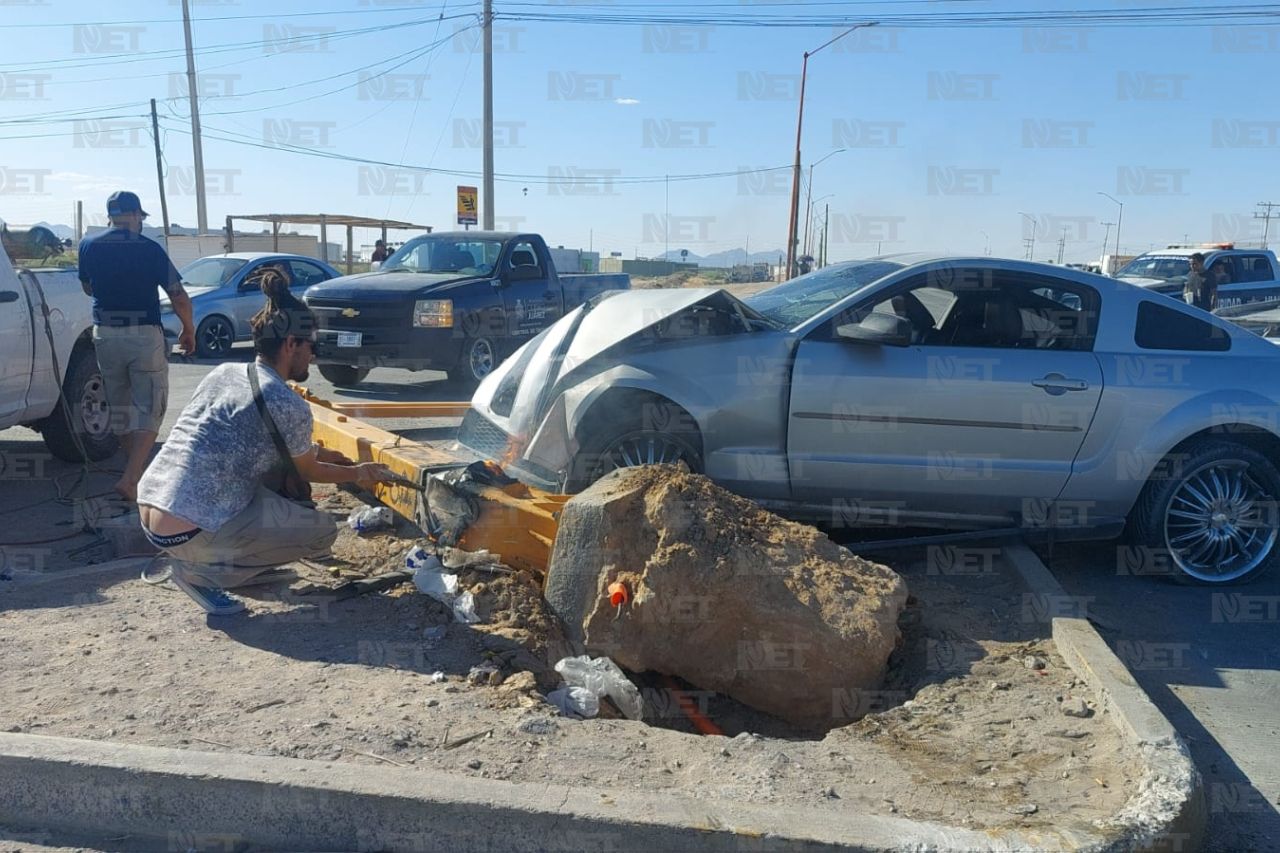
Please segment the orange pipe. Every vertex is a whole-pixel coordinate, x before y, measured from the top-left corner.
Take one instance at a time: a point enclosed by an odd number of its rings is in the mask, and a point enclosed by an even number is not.
[[[678,706],[699,733],[703,735],[723,735],[723,731],[712,721],[698,710],[695,703],[680,689],[672,677],[664,675],[661,678]]]

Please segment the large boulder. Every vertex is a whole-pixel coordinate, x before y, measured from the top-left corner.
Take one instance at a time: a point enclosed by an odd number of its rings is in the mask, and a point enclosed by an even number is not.
[[[686,470],[669,465],[617,470],[571,500],[564,507],[545,586],[546,599],[565,622],[570,641],[581,652],[607,656],[631,671],[652,671],[678,676],[698,687],[719,692],[802,727],[821,729],[848,722],[847,696],[879,688],[888,658],[899,638],[897,619],[908,597],[904,581],[891,569],[856,557],[813,527],[786,521]],[[615,581],[625,583],[631,600],[619,609],[610,603],[607,590]]]

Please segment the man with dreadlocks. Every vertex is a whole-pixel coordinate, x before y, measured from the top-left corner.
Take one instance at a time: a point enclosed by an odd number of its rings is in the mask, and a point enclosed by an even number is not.
[[[289,290],[286,278],[269,267],[258,276],[268,304],[250,321],[256,357],[252,364],[231,363],[218,366],[204,378],[139,483],[138,498],[143,532],[158,547],[175,558],[171,579],[211,615],[228,615],[245,609],[242,602],[223,591],[243,584],[272,567],[298,559],[327,553],[337,534],[333,518],[302,501],[289,499],[275,491],[287,474],[306,482],[370,484],[395,478],[383,464],[356,464],[339,453],[312,444],[312,416],[308,405],[285,382],[306,380],[314,356],[315,316]]]

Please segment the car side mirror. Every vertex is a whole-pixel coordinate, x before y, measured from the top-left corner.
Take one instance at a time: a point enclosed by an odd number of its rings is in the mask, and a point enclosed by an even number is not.
[[[858,344],[881,346],[905,347],[911,345],[912,327],[909,321],[896,315],[873,312],[860,322],[840,325],[835,328],[836,338]]]

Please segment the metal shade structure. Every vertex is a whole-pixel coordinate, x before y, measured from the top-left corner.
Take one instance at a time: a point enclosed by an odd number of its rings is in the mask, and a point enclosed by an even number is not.
[[[349,275],[353,270],[353,229],[357,227],[378,228],[381,232],[381,238],[385,242],[388,230],[411,230],[431,232],[432,226],[389,219],[335,214],[257,214],[253,215],[227,215],[225,228],[227,252],[235,252],[233,220],[241,220],[272,223],[273,251],[279,251],[279,236],[281,223],[300,225],[318,225],[320,229],[320,243],[322,256],[327,254],[327,229],[329,225],[346,226],[346,271]],[[321,257],[324,261],[328,262],[328,257]]]

